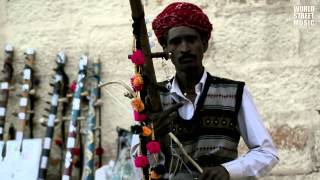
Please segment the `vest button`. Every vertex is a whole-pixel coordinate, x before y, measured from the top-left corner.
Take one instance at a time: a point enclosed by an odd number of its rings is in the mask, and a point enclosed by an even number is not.
[[[232,127],[233,127],[233,123],[231,122],[228,124]]]
[[[224,119],[222,122],[222,126],[223,124],[225,126],[227,123]]]

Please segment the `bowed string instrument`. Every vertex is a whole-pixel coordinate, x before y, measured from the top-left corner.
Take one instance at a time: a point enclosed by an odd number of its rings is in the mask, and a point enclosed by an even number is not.
[[[81,100],[83,95],[85,79],[86,79],[87,69],[88,58],[85,54],[80,57],[79,66],[79,70],[78,72],[76,86],[75,91],[73,94],[72,100],[71,117],[69,125],[68,134],[67,138],[66,153],[64,163],[64,168],[63,173],[62,180],[67,180],[71,179],[72,171],[73,160],[74,154],[74,150],[76,146],[77,134],[78,134],[77,130],[79,118],[81,110]]]
[[[152,53],[150,47],[146,25],[144,17],[144,11],[143,6],[141,0],[129,0],[132,14],[133,24],[133,32],[135,39],[135,49],[132,51],[137,51],[138,50],[142,52],[144,59],[144,63],[139,66],[135,66],[135,71],[141,73],[143,78],[144,83],[144,87],[142,91],[140,91],[140,97],[145,104],[146,96],[148,101],[147,105],[150,106],[146,108],[147,114],[160,112],[162,109],[159,92],[162,89],[158,85],[156,78],[154,67],[152,59],[155,58],[160,58],[169,59],[170,54],[166,52],[160,52]],[[171,154],[171,150],[168,145],[171,139],[176,143],[191,164],[193,164],[198,171],[202,174],[202,169],[187,153],[180,142],[173,133],[169,132],[168,135],[160,139],[161,151],[165,154]],[[146,137],[140,134],[140,150],[143,156],[147,157],[147,151],[149,151],[146,146],[150,143],[150,137]],[[144,178],[145,179],[153,178],[157,176],[158,179],[160,173],[153,173],[153,169],[150,170],[148,163],[146,166],[142,167]],[[152,136],[151,141],[155,140],[153,123],[151,120],[150,126],[152,130]],[[166,158],[165,165],[168,169],[170,160],[169,157],[164,157]],[[157,158],[154,159],[157,161]]]
[[[22,75],[23,75],[23,81],[21,87],[21,92],[19,100],[19,112],[17,113],[18,119],[18,125],[15,139],[21,143],[22,145],[22,141],[24,138],[24,133],[26,125],[29,124],[30,138],[33,138],[33,122],[32,122],[34,115],[35,90],[35,86],[39,84],[39,80],[35,78],[34,71],[35,52],[33,48],[28,48],[25,53],[25,64]]]
[[[45,137],[43,143],[39,169],[38,180],[42,180],[46,179],[47,175],[48,165],[50,155],[50,151],[52,147],[52,145],[54,134],[55,126],[55,122],[57,118],[58,111],[59,101],[60,98],[65,96],[65,90],[68,85],[68,79],[65,74],[64,68],[66,61],[66,57],[64,53],[65,52],[61,52],[57,54],[56,62],[57,66],[54,70],[55,72],[54,78],[54,82],[49,85],[53,86],[53,92],[48,94],[51,94],[50,109],[48,109],[49,113],[47,117],[46,130]],[[61,118],[61,123],[63,123],[63,121]]]
[[[14,56],[13,47],[9,44],[5,46],[5,57],[2,72],[2,77],[0,85],[0,91],[1,89],[0,98],[0,140],[4,140],[4,135],[6,122],[7,106],[9,97],[10,87],[14,71],[12,64],[13,60],[13,54]]]

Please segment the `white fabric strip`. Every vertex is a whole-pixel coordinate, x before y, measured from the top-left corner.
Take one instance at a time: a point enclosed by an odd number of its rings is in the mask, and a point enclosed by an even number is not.
[[[6,108],[2,107],[0,107],[0,116],[5,116],[6,110]]]
[[[2,82],[1,85],[0,89],[1,88],[3,90],[5,90],[9,88],[9,83],[7,82]]]

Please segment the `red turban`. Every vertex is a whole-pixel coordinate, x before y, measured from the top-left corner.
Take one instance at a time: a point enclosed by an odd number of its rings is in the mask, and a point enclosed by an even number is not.
[[[210,38],[212,29],[212,25],[209,20],[206,14],[197,6],[193,4],[184,2],[177,2],[169,5],[155,18],[152,24],[152,27],[160,43],[164,40],[163,38],[164,34],[171,28],[179,26],[187,26],[195,29],[199,31],[203,37],[205,37],[208,41]]]

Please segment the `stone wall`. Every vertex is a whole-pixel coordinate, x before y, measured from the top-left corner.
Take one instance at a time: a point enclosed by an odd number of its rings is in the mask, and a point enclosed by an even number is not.
[[[245,81],[253,96],[266,125],[271,133],[280,155],[280,162],[272,172],[265,180],[277,179],[318,179],[320,163],[320,116],[316,110],[320,110],[320,59],[320,47],[319,14],[320,2],[316,0],[302,1],[274,0],[189,0],[205,10],[213,24],[214,30],[209,45],[209,49],[205,56],[204,64],[208,71],[215,75]],[[50,96],[46,94],[52,90],[49,84],[56,53],[61,50],[65,51],[69,59],[66,69],[71,79],[76,77],[78,60],[81,54],[88,53],[90,59],[100,58],[103,63],[102,78],[104,82],[119,80],[128,83],[133,70],[132,65],[127,59],[127,55],[131,50],[132,41],[130,8],[128,0],[106,1],[93,0],[89,1],[71,0],[67,1],[59,0],[54,1],[36,0],[25,1],[21,0],[0,0],[0,48],[6,43],[11,43],[15,48],[15,68],[16,88],[18,84],[19,74],[23,67],[23,52],[28,47],[33,47],[37,52],[35,67],[41,82],[38,92],[36,122],[44,113],[45,100]],[[116,86],[108,86],[103,91],[103,143],[106,150],[105,159],[114,158],[116,134],[115,129],[118,126],[128,128],[132,122],[132,115],[129,100],[122,95],[126,91]],[[316,25],[309,27],[293,26],[294,12],[294,5],[315,5]],[[150,24],[155,15],[172,1],[166,0],[142,0],[145,6],[147,25],[150,31]],[[159,81],[174,74],[174,69],[170,63],[159,60],[155,64]],[[13,112],[18,109],[16,103],[19,98],[12,96],[10,100],[9,111]],[[161,50],[153,35],[151,41],[153,51]],[[44,128],[37,124],[37,137],[44,137]],[[17,118],[10,116],[8,120],[14,122]],[[0,57],[4,57],[1,49]],[[246,148],[241,148],[242,153]]]

